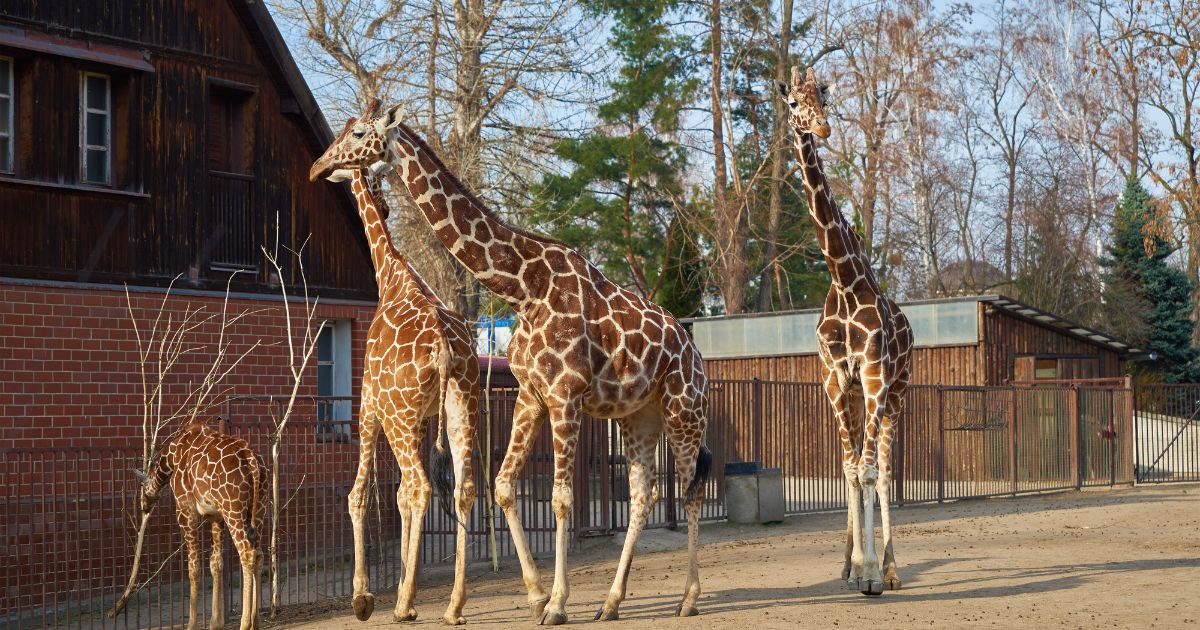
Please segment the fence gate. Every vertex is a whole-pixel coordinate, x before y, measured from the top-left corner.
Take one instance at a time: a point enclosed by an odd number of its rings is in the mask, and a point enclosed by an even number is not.
[[[1134,468],[1137,483],[1156,483],[1190,481],[1200,481],[1200,385],[1196,384],[1138,386],[1135,392],[1133,420],[1136,439],[1136,460]]]

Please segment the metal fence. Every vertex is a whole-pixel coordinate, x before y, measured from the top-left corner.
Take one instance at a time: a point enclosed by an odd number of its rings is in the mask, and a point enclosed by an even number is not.
[[[1047,387],[910,387],[894,453],[893,502],[904,504],[1118,484],[1139,481],[1200,480],[1200,430],[1194,422],[1200,388],[1073,387],[1057,384]],[[160,571],[114,622],[102,617],[122,587],[131,563],[138,487],[131,470],[141,452],[131,449],[5,450],[0,475],[0,622],[7,627],[152,627],[182,623],[186,613],[186,564],[170,500],[165,496],[156,510],[148,537],[142,577]],[[347,397],[303,400],[282,441],[279,469],[284,507],[279,524],[280,601],[285,607],[351,594],[352,542],[346,500],[357,467],[358,443]],[[708,443],[715,459],[702,514],[705,521],[724,518],[724,463],[751,460],[781,471],[788,514],[845,508],[845,494],[835,422],[819,383],[724,380],[710,383]],[[625,529],[629,514],[627,471],[617,423],[585,421],[578,450],[573,527],[576,537],[606,535]],[[484,493],[484,469],[493,479],[507,447],[516,389],[497,386],[491,391],[487,430],[480,430],[476,475],[480,495],[470,520],[469,560],[488,559],[489,513],[501,557],[515,554],[501,514],[491,512]],[[394,501],[400,477],[389,449],[378,450],[367,528],[371,580],[377,593],[393,587],[399,578],[398,541],[400,525]],[[549,428],[546,422],[518,487],[520,508],[533,551],[542,555],[554,550],[554,519],[550,504],[553,466]],[[237,398],[226,407],[227,431],[246,437],[269,464],[271,418],[279,403],[269,398]],[[669,449],[660,448],[658,466],[660,500],[651,516],[650,527],[673,526],[684,517]],[[421,559],[429,565],[451,561],[454,546],[452,520],[432,503],[426,519]],[[240,589],[240,571],[227,541],[225,585]],[[232,619],[237,596],[228,594],[226,619]]]
[[[1200,394],[1200,384],[1140,386],[1135,389],[1136,463],[1136,478],[1139,483],[1148,483],[1200,481]]]

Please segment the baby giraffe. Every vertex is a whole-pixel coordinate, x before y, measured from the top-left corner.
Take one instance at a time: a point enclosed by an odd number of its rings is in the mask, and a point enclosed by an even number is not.
[[[211,525],[212,541],[210,568],[213,579],[213,596],[210,628],[216,629],[224,627],[222,594],[222,523],[228,528],[239,556],[243,574],[241,630],[257,628],[259,587],[258,577],[261,558],[257,545],[257,531],[262,524],[265,514],[263,465],[245,440],[215,431],[196,418],[180,430],[158,455],[156,465],[143,484],[140,506],[143,513],[150,513],[169,479],[176,503],[176,516],[187,546],[190,586],[188,630],[196,630],[199,583],[203,579],[200,552],[200,527],[206,522]]]

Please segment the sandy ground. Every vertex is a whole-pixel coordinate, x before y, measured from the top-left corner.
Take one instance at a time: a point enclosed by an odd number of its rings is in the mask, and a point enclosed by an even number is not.
[[[1197,529],[1200,518],[1200,485],[1179,485],[1063,493],[1013,499],[967,501],[944,505],[911,506],[892,511],[903,589],[873,599],[843,590],[839,578],[845,514],[802,515],[773,526],[706,525],[702,527],[700,617],[680,619],[671,616],[681,595],[687,561],[685,531],[652,530],[642,537],[618,628],[831,628],[1090,627],[1155,628],[1200,627],[1200,559]],[[532,627],[515,559],[506,561],[499,576],[473,566],[466,610],[469,628]],[[570,556],[570,623],[591,622],[610,586],[622,538],[592,540]],[[289,615],[276,624],[290,628],[351,629],[395,625],[391,617],[395,585],[373,585],[378,600],[374,616],[365,624],[354,619],[347,597]],[[448,593],[448,573],[432,571],[423,577],[417,600],[418,626],[438,626]],[[548,591],[553,561],[542,558],[543,582]]]

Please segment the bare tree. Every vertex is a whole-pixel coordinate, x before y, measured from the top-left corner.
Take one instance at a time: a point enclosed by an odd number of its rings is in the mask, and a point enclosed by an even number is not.
[[[1200,113],[1200,6],[1193,2],[1176,2],[1169,0],[1155,0],[1144,2],[1141,25],[1135,32],[1148,42],[1152,85],[1142,93],[1146,105],[1166,122],[1165,143],[1162,154],[1156,154],[1143,144],[1142,151],[1142,165],[1153,181],[1164,189],[1170,202],[1177,208],[1186,238],[1186,272],[1195,285],[1200,277],[1200,120],[1196,120]],[[1193,294],[1192,322],[1200,321],[1200,287]],[[1200,329],[1194,327],[1192,333],[1193,344],[1200,344]]]
[[[256,340],[238,354],[233,348],[233,337],[228,333],[239,321],[261,311],[251,310],[229,316],[229,286],[236,274],[230,275],[220,313],[206,313],[204,308],[187,305],[178,313],[171,306],[173,280],[164,294],[149,329],[143,330],[127,286],[125,292],[128,313],[138,349],[138,364],[142,395],[142,436],[143,456],[133,474],[144,484],[151,476],[162,440],[176,428],[187,424],[208,412],[223,400],[228,392],[222,385],[230,373],[261,345],[261,340]],[[143,512],[138,524],[130,577],[123,592],[107,614],[112,619],[123,610],[129,598],[161,571],[161,566],[139,587],[137,581],[144,539],[151,512]],[[169,393],[172,382],[181,376],[179,371],[189,359],[207,351],[212,353],[205,371],[198,383],[190,385],[180,397]],[[211,346],[196,341],[203,329],[217,327],[217,342]]]
[[[424,134],[461,179],[490,201],[520,199],[527,175],[549,169],[553,141],[570,131],[595,90],[589,67],[600,48],[591,36],[596,23],[573,1],[543,4],[529,0],[426,0],[403,2],[397,0],[274,0],[275,12],[307,37],[313,47],[301,64],[331,80],[327,99],[346,113],[356,113],[361,104],[376,96],[404,103],[416,120],[424,121]],[[393,237],[439,294],[472,319],[478,308],[480,293],[472,281],[435,240],[402,192],[395,207],[406,207],[389,219]]]
[[[262,246],[264,258],[280,280],[279,286],[284,316],[288,368],[292,386],[282,409],[273,415],[274,428],[270,438],[271,476],[271,515],[270,558],[271,592],[270,607],[272,619],[276,616],[279,600],[278,539],[280,514],[287,505],[280,500],[279,476],[283,438],[310,362],[316,349],[318,336],[328,323],[323,319],[314,324],[318,300],[310,296],[303,264],[303,243],[297,251],[288,250],[301,284],[302,308],[300,315],[302,329],[297,331],[292,315],[292,307],[285,278],[284,265],[280,258],[279,230],[277,228],[275,248],[271,251]]]

